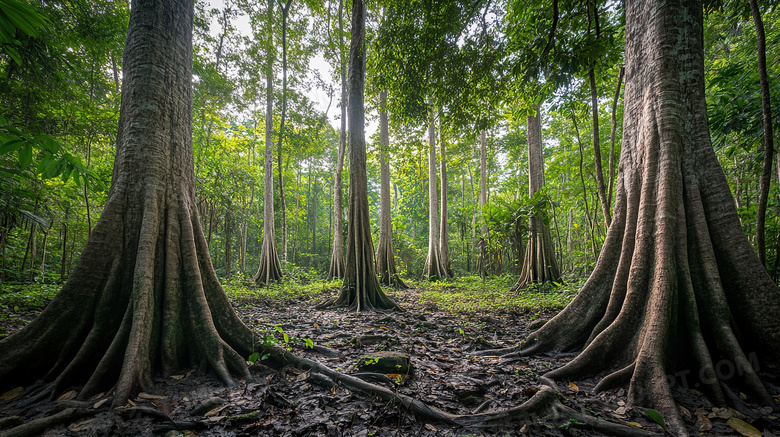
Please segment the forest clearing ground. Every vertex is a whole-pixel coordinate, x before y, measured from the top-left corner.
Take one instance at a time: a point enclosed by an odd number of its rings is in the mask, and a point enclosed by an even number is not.
[[[537,392],[539,376],[565,363],[570,357],[532,357],[504,363],[496,357],[472,357],[471,351],[516,346],[529,332],[529,327],[556,314],[575,295],[576,285],[532,291],[516,295],[507,294],[514,278],[509,277],[485,280],[473,277],[441,282],[414,284],[416,288],[402,291],[387,289],[386,293],[403,307],[404,312],[358,313],[341,309],[315,309],[317,302],[336,295],[339,282],[298,281],[267,288],[248,287],[235,280],[224,286],[242,320],[270,340],[300,355],[346,373],[357,373],[355,366],[365,354],[378,351],[398,351],[409,355],[414,372],[410,375],[392,375],[386,386],[450,413],[461,414],[502,410],[520,405]],[[475,435],[584,436],[601,434],[566,423],[553,423],[520,418],[510,426],[485,429],[464,429],[438,423],[427,423],[398,406],[341,386],[329,391],[311,381],[307,372],[291,367],[278,372],[266,368],[259,359],[252,368],[255,382],[242,382],[234,389],[225,388],[214,377],[197,375],[195,370],[168,378],[158,378],[154,387],[134,398],[132,408],[117,417],[107,412],[105,404],[95,407],[105,395],[92,400],[96,415],[48,429],[44,435],[183,435],[354,436],[385,435],[410,436]],[[642,409],[626,409],[624,389],[591,395],[595,381],[589,380],[560,384],[564,404],[583,413],[661,434],[663,430]],[[8,335],[33,319],[57,290],[57,286],[3,285],[0,294],[0,335]],[[693,435],[711,426],[704,435],[738,435],[726,421],[733,416],[748,419],[733,410],[716,411],[695,391],[678,390],[677,396],[685,406]],[[23,414],[14,404],[14,392],[0,398],[0,430],[3,417]],[[775,418],[763,414],[764,436],[780,432]],[[38,405],[25,413],[25,421],[44,416],[53,406]],[[198,416],[189,417],[192,410],[215,396],[221,399]],[[306,347],[309,338],[317,351]],[[64,395],[64,405],[75,392]]]

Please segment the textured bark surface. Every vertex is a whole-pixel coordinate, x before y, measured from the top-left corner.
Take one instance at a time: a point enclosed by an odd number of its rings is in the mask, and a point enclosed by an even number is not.
[[[356,310],[397,309],[398,305],[385,295],[381,288],[376,274],[375,255],[370,227],[367,185],[364,100],[365,68],[364,60],[365,52],[365,12],[362,0],[353,0],[352,9],[352,25],[349,62],[349,115],[348,119],[349,171],[350,178],[349,193],[347,251],[344,281],[335,305],[348,307]]]
[[[560,280],[560,271],[556,260],[549,227],[545,225],[543,219],[539,217],[531,217],[529,228],[529,238],[519,278],[512,291],[516,291],[530,286],[528,285]],[[536,115],[527,117],[528,152],[529,172],[529,196],[533,196],[538,191],[544,187],[544,173],[543,150],[541,131],[541,115],[539,105],[535,105]]]
[[[267,82],[266,91],[265,138],[264,173],[264,203],[263,207],[264,227],[259,268],[253,279],[255,283],[259,285],[279,281],[282,277],[282,273],[277,250],[274,221],[273,186],[273,141],[272,137],[273,129],[273,82],[274,78],[273,69],[274,56],[271,50],[268,55],[265,73]],[[267,25],[268,46],[273,48],[273,10],[274,0],[268,0]]]
[[[389,137],[388,120],[386,106],[387,94],[384,90],[380,95],[379,109],[380,141],[381,145],[380,158],[380,226],[376,260],[376,269],[380,276],[380,284],[403,289],[408,288],[398,275],[395,262],[395,256],[392,241],[392,233],[389,164],[388,154],[389,146]]]
[[[342,184],[342,175],[343,171],[346,140],[346,119],[347,103],[346,72],[345,63],[342,55],[340,59],[341,97],[341,124],[339,138],[339,145],[337,163],[334,177],[333,200],[334,227],[333,248],[330,262],[328,279],[343,278],[344,272],[344,252],[342,231],[343,227]],[[343,0],[339,0],[339,47],[343,47],[344,43],[343,38]]]
[[[674,436],[687,433],[672,396],[672,384],[682,374],[689,386],[696,386],[718,406],[725,406],[728,397],[725,384],[736,385],[757,403],[774,404],[753,367],[758,362],[765,371],[776,372],[780,353],[780,290],[769,278],[740,227],[730,190],[713,150],[708,129],[704,95],[702,2],[691,0],[669,2],[631,0],[626,2],[626,75],[624,133],[614,218],[594,272],[569,306],[534,333],[514,355],[580,350],[577,356],[566,365],[545,375],[550,380],[567,380],[604,374],[596,389],[600,391],[628,383],[630,404],[659,410]],[[724,367],[738,370],[725,373]]]
[[[245,358],[251,353],[252,333],[236,316],[214,272],[196,210],[191,128],[192,116],[192,36],[193,2],[185,0],[138,0],[133,3],[123,63],[123,89],[113,179],[107,204],[70,279],[40,316],[16,334],[0,342],[0,389],[42,381],[29,401],[54,397],[66,388],[81,386],[79,397],[86,400],[96,393],[114,391],[113,406],[120,406],[137,391],[149,387],[154,376],[171,374],[193,366],[213,370],[227,385],[233,385],[233,375],[248,376]]]
[[[430,116],[430,124],[428,128],[429,149],[428,164],[429,198],[429,224],[428,251],[423,271],[423,276],[429,280],[438,280],[450,277],[442,259],[439,247],[439,225],[438,202],[436,167],[436,134],[434,112],[432,108],[432,102],[429,98],[428,102],[431,107]]]

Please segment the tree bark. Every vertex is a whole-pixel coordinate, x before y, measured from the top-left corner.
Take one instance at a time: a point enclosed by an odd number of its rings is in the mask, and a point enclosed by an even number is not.
[[[65,389],[81,384],[79,399],[88,399],[96,393],[113,390],[113,406],[122,406],[133,393],[151,386],[153,375],[169,375],[194,366],[212,370],[225,384],[234,385],[233,375],[249,376],[245,359],[252,351],[252,333],[236,316],[215,275],[197,214],[192,146],[192,40],[193,2],[185,0],[135,0],[131,13],[123,65],[123,90],[112,184],[106,206],[68,282],[39,316],[19,332],[0,341],[0,385],[23,385],[39,379],[46,384],[29,399],[53,398]]]
[[[626,73],[624,137],[617,187],[615,215],[595,269],[577,296],[563,311],[531,335],[518,354],[525,355],[545,352],[581,350],[571,362],[545,375],[546,380],[568,380],[605,374],[595,389],[600,391],[628,384],[629,404],[659,410],[672,435],[685,435],[687,430],[673,399],[670,375],[685,375],[718,406],[727,406],[722,384],[739,384],[741,390],[758,403],[774,405],[752,364],[760,363],[762,372],[776,373],[780,356],[780,291],[769,277],[741,229],[728,184],[714,152],[709,134],[704,90],[702,2],[693,0],[671,2],[628,0],[626,5]],[[724,374],[721,362],[741,371]]]
[[[756,0],[749,0],[753,20],[756,28],[757,44],[757,57],[761,94],[764,152],[762,171],[759,181],[759,196],[757,205],[756,226],[756,239],[758,256],[762,264],[767,268],[766,257],[765,228],[766,213],[771,179],[771,172],[774,152],[772,118],[770,93],[767,74],[766,55],[766,41],[763,23],[758,5]]]
[[[408,288],[398,275],[396,267],[394,251],[392,241],[392,233],[389,166],[388,151],[390,146],[387,111],[386,107],[387,91],[380,92],[379,112],[380,142],[381,146],[380,155],[380,226],[376,260],[376,268],[380,276],[379,282],[383,285],[392,286],[398,289],[404,289]]]
[[[440,224],[439,228],[440,232],[438,242],[442,265],[443,265],[448,277],[453,277],[453,272],[450,264],[449,253],[449,222],[447,197],[448,193],[447,188],[446,146],[445,140],[440,126],[441,161],[440,164],[440,178],[441,182],[440,193],[440,205],[441,209],[440,218]]]
[[[339,47],[340,67],[341,89],[341,124],[339,138],[338,155],[336,168],[334,172],[333,206],[334,228],[332,251],[328,275],[329,279],[337,279],[343,278],[344,272],[344,252],[342,231],[343,227],[342,184],[342,178],[346,141],[346,127],[347,95],[346,72],[344,57],[342,51],[344,45],[343,18],[343,0],[339,0]]]
[[[606,189],[602,167],[601,156],[599,126],[599,115],[598,94],[595,76],[595,61],[590,67],[588,74],[589,84],[591,95],[594,159],[595,174],[597,183],[598,194],[606,229],[611,224],[610,204],[606,194]],[[595,24],[595,36],[597,40],[600,36],[600,31],[598,13],[598,1],[588,2],[593,7],[592,14],[589,13],[589,30],[591,19]]]
[[[512,290],[518,291],[531,285],[560,280],[560,271],[555,258],[555,252],[549,227],[545,224],[542,217],[532,216],[530,220],[529,231],[529,239],[526,250],[520,277]],[[535,104],[533,108],[537,114],[527,116],[528,155],[529,169],[529,197],[544,187],[544,172],[543,147],[541,129],[541,105]]]
[[[443,262],[439,248],[439,228],[436,167],[436,142],[435,113],[433,109],[432,100],[429,98],[428,103],[430,107],[430,124],[428,128],[429,157],[428,161],[429,201],[429,223],[428,252],[423,273],[424,277],[429,280],[438,280],[449,277],[447,270]]]
[[[372,235],[370,228],[366,160],[364,97],[365,71],[365,13],[363,0],[352,0],[352,20],[349,62],[349,116],[348,120],[349,168],[350,183],[349,190],[347,251],[344,279],[340,294],[335,301],[335,305],[348,307],[356,310],[399,309],[398,305],[385,295],[381,288],[376,273]]]
[[[275,237],[273,191],[273,82],[274,78],[273,69],[274,58],[273,39],[273,12],[274,0],[268,0],[267,21],[267,32],[268,40],[267,44],[266,83],[265,146],[264,169],[264,195],[263,216],[264,220],[263,235],[259,267],[253,279],[256,284],[262,285],[282,280],[282,273],[278,255]]]

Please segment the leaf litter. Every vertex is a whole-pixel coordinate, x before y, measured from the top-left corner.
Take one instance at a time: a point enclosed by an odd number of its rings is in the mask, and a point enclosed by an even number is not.
[[[571,356],[538,356],[505,361],[496,356],[472,356],[473,351],[516,346],[530,331],[528,326],[555,315],[552,310],[472,312],[448,311],[421,301],[415,290],[391,291],[389,293],[406,311],[386,313],[357,313],[341,309],[315,309],[314,299],[261,299],[236,305],[236,311],[249,326],[305,357],[313,359],[346,373],[359,374],[370,382],[381,384],[453,414],[469,414],[497,411],[519,405],[537,393],[539,376],[571,360]],[[513,435],[542,436],[589,436],[602,434],[567,423],[554,423],[525,418],[499,428],[465,429],[442,423],[429,423],[416,417],[400,406],[342,386],[326,389],[312,381],[310,373],[291,367],[274,372],[257,359],[250,367],[254,380],[228,389],[210,375],[200,375],[191,370],[156,380],[154,386],[139,394],[118,414],[109,413],[105,395],[88,403],[97,413],[92,418],[46,430],[45,436],[159,435],[168,437],[189,435],[208,436],[494,436]],[[682,414],[692,435],[780,435],[780,424],[771,411],[754,408],[754,417],[738,416],[735,410],[714,408],[700,392],[675,387],[675,397],[688,414]],[[658,418],[644,409],[629,407],[625,388],[593,395],[596,380],[563,381],[558,385],[566,405],[578,411],[627,426],[663,434]],[[360,359],[375,352],[395,352],[407,355],[412,367],[408,374],[390,373],[385,376],[359,372]],[[0,418],[25,415],[24,420],[45,416],[53,405],[39,404],[31,408],[17,407],[14,402],[24,389],[17,388],[0,396]],[[75,392],[68,391],[55,402],[74,402]],[[773,396],[780,395],[773,386]]]

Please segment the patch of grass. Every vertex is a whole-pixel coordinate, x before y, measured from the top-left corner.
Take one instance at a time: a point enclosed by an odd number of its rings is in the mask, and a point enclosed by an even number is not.
[[[250,281],[242,280],[228,280],[223,282],[223,287],[229,299],[241,305],[250,305],[258,301],[275,300],[314,300],[326,295],[336,295],[335,289],[341,285],[341,280],[325,281],[316,281],[312,282],[308,281],[284,280],[279,283],[271,284],[267,286],[258,286]]]
[[[25,310],[42,309],[54,296],[61,289],[62,285],[58,284],[46,284],[33,283],[29,284],[0,284],[0,308],[17,308],[16,311]]]
[[[580,288],[581,283],[577,283],[557,286],[549,285],[524,290],[517,293],[510,293],[509,290],[517,279],[509,276],[487,278],[483,280],[477,276],[469,276],[445,281],[431,282],[423,282],[418,285],[418,303],[424,306],[433,308],[452,313],[465,313],[502,312],[512,311],[525,312],[536,310],[559,310],[563,308],[569,303]]]

